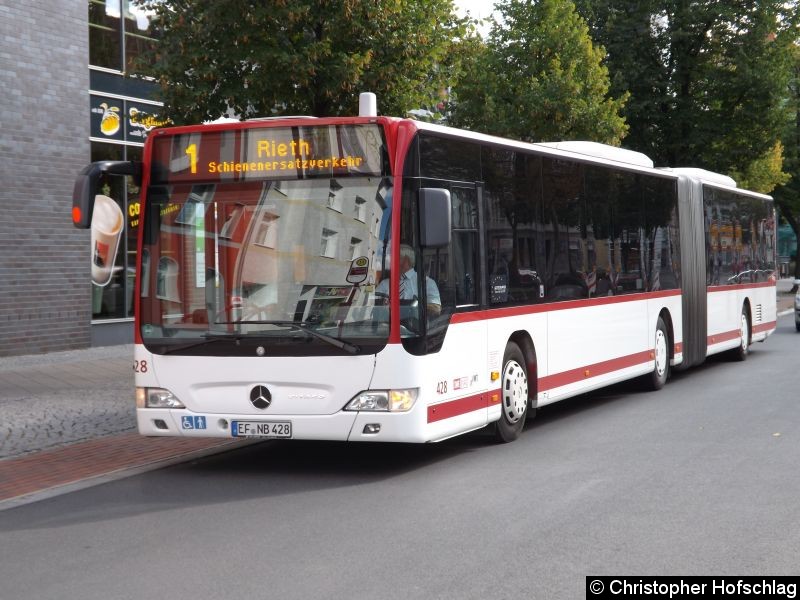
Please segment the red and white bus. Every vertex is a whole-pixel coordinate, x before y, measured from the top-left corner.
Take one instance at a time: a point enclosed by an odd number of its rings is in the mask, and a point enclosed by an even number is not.
[[[591,143],[528,144],[405,119],[363,116],[350,118],[291,118],[159,129],[148,137],[142,163],[92,163],[76,182],[73,216],[76,227],[90,227],[94,196],[104,176],[133,174],[142,181],[135,311],[135,363],[138,430],[145,435],[285,438],[363,441],[434,442],[491,425],[502,442],[516,439],[537,407],[637,376],[654,390],[664,386],[671,369],[700,364],[708,355],[725,351],[744,360],[752,342],[762,341],[776,329],[775,216],[770,197],[742,190],[728,177],[693,169],[656,169],[645,155]],[[404,293],[404,274],[426,283]]]

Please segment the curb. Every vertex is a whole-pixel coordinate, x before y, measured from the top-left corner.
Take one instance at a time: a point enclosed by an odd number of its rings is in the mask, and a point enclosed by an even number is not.
[[[211,455],[229,451],[258,442],[253,440],[244,441],[221,438],[199,438],[188,440],[173,438],[147,438],[135,433],[110,436],[0,461],[0,511],[69,493]],[[97,456],[107,456],[106,463],[97,460]],[[81,463],[88,458],[90,462],[88,466]]]

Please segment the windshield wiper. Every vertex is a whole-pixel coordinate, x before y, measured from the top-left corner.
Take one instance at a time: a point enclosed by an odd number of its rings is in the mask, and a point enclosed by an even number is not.
[[[169,354],[208,344],[225,339],[229,339],[229,338],[222,336],[204,334],[202,339],[193,341],[188,343],[175,346],[164,346],[161,354]]]
[[[308,323],[302,322],[275,320],[248,320],[245,321],[215,322],[219,325],[227,324],[250,325],[274,325],[287,327],[296,331],[301,331],[347,352],[354,355],[360,351],[359,347],[336,337],[321,333],[310,328]],[[233,334],[207,334],[206,337],[210,340],[221,338],[223,339],[232,337],[237,338],[253,337],[253,334]]]

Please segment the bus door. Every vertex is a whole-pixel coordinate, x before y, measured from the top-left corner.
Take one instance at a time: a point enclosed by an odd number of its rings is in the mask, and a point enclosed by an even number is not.
[[[436,282],[441,298],[441,316],[428,314],[427,335],[432,342],[446,330],[441,349],[438,353],[437,379],[446,384],[446,393],[443,385],[437,386],[441,399],[454,400],[479,396],[488,388],[487,349],[487,326],[485,320],[469,320],[450,325],[451,315],[479,310],[485,302],[484,272],[486,263],[481,257],[485,256],[484,240],[479,234],[482,218],[481,187],[471,183],[453,183],[448,186],[451,197],[451,240],[449,245],[441,248],[424,249],[425,273]],[[486,417],[475,413],[476,419]]]

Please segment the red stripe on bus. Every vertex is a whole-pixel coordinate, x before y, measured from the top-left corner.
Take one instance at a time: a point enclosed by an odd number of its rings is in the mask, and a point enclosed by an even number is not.
[[[538,391],[546,391],[590,378],[646,363],[654,359],[652,351],[646,351],[602,362],[544,377],[538,379]],[[430,423],[458,416],[470,412],[486,408],[492,405],[500,403],[501,390],[494,390],[488,392],[436,404],[428,407],[427,421]]]
[[[777,325],[777,321],[771,321],[773,322],[768,322],[753,326],[752,331],[753,334],[760,333],[766,331],[774,330]]]
[[[643,301],[658,298],[681,296],[681,290],[660,291],[614,296],[607,296],[585,299],[520,306],[473,311],[454,314],[451,318],[451,323],[463,323],[546,312],[612,304],[637,301]]]
[[[455,400],[439,403],[428,407],[427,421],[430,423],[462,415],[474,411],[487,408],[491,404],[495,404],[499,402],[499,390],[496,390]]]
[[[751,289],[771,287],[776,287],[776,283],[774,281],[770,282],[764,282],[744,284],[737,284],[713,286],[708,286],[707,289],[708,293],[713,293],[729,291]]]
[[[741,334],[740,329],[713,334],[708,336],[707,343],[709,345],[717,344],[740,338]],[[778,324],[775,320],[770,322],[766,322],[752,327],[752,334],[756,334],[762,332],[774,330]]]
[[[641,365],[655,359],[652,351],[645,351],[597,363],[539,378],[538,383],[538,391],[547,391],[591,378],[627,368]]]
[[[717,333],[707,336],[707,345],[713,345],[740,338],[741,334],[740,330],[735,330],[725,332]]]

